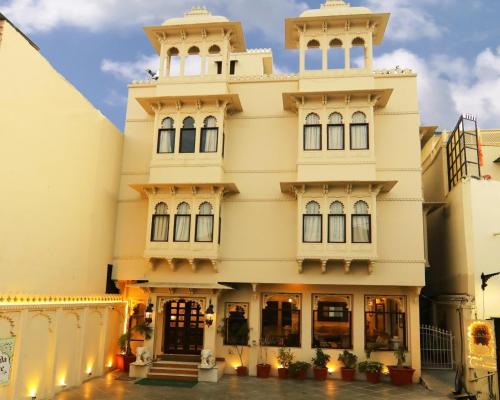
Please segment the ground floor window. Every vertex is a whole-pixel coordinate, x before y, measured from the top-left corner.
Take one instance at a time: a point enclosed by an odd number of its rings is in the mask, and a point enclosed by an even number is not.
[[[266,346],[276,346],[301,347],[300,334],[301,312],[301,298],[300,294],[277,293],[263,293],[262,316],[261,343]]]
[[[237,302],[232,302],[230,303],[226,303],[225,308],[226,315],[223,330],[224,328],[224,345],[248,345],[248,336],[249,331],[248,322],[248,315],[249,303]]]
[[[365,296],[365,347],[375,346],[379,350],[394,350],[401,346],[406,347],[406,300],[405,296]]]
[[[348,295],[324,294],[313,294],[313,310],[312,325],[313,329],[312,348],[352,349],[351,334],[351,320],[352,296]]]

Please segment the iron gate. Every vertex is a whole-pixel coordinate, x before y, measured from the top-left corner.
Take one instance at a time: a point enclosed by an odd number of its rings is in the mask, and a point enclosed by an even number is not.
[[[453,369],[453,336],[451,332],[446,330],[440,329],[434,326],[422,325],[420,329],[421,345],[421,357],[422,369]]]

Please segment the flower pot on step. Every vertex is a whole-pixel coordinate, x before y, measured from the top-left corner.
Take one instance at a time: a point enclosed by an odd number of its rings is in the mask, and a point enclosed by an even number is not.
[[[281,379],[287,379],[288,377],[288,369],[286,368],[278,368],[278,377]]]
[[[328,369],[326,368],[314,368],[314,375],[315,379],[319,381],[323,381],[327,379],[328,373]]]
[[[342,380],[347,381],[353,381],[355,376],[355,369],[342,367],[341,370],[341,376]]]
[[[271,365],[267,364],[257,364],[257,377],[260,378],[269,378],[270,375]]]
[[[391,383],[394,385],[400,386],[403,385],[409,385],[413,383],[413,380],[412,380],[415,370],[409,367],[388,366]]]
[[[366,372],[366,380],[371,383],[376,384],[380,382],[380,371],[375,371],[377,372]]]
[[[248,368],[244,366],[240,366],[236,368],[237,376],[247,376],[248,374]]]

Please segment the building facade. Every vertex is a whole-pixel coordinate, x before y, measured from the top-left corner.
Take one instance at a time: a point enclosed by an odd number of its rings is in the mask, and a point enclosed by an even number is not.
[[[4,185],[0,198],[0,368],[0,400],[35,398],[46,399],[67,387],[78,385],[85,380],[108,371],[117,350],[117,338],[123,331],[125,304],[120,296],[105,294],[107,266],[112,260],[116,207],[123,137],[120,132],[50,65],[33,42],[0,13],[0,178]]]
[[[114,278],[136,304],[153,305],[153,338],[145,343],[156,357],[168,354],[199,354],[203,348],[226,360],[226,374],[241,363],[230,345],[240,342],[235,332],[241,319],[247,320],[250,329],[242,361],[254,376],[257,362],[268,361],[276,374],[278,347],[291,347],[297,360],[309,361],[318,346],[332,355],[332,377],[338,377],[337,355],[348,348],[363,359],[365,347],[375,344],[380,348],[371,358],[393,365],[393,349],[406,345],[417,380],[420,374],[418,293],[424,285],[424,255],[418,109],[415,74],[407,70],[372,70],[372,48],[382,42],[389,15],[374,13],[363,7],[351,7],[341,0],[329,0],[320,8],[286,20],[285,47],[299,53],[299,73],[287,75],[274,75],[271,49],[247,49],[240,23],[212,15],[203,7],[144,30],[160,58],[158,78],[130,84],[114,250]]]
[[[428,256],[427,283],[422,293],[426,296],[422,299],[422,314],[425,323],[451,331],[454,336],[454,365],[462,370],[464,386],[470,391],[479,390],[485,394],[490,390],[498,394],[498,373],[493,378],[491,386],[486,378],[471,382],[476,376],[483,376],[497,368],[472,368],[469,361],[470,349],[468,338],[468,329],[472,321],[492,319],[496,334],[496,341],[500,340],[500,310],[498,306],[500,299],[500,276],[495,276],[489,280],[483,294],[481,275],[500,272],[500,255],[498,248],[500,241],[500,130],[480,130],[478,134],[479,151],[474,150],[476,141],[472,137],[473,130],[465,131],[463,145],[466,156],[456,159],[465,167],[450,168],[450,165],[456,165],[449,149],[457,132],[435,132],[435,127],[422,128],[422,164],[424,196],[428,210],[426,222]],[[453,178],[453,171],[460,172],[457,180]]]

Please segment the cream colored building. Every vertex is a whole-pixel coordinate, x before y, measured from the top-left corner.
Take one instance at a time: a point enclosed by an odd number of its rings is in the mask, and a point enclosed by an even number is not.
[[[468,322],[475,319],[495,319],[497,342],[500,337],[498,332],[500,328],[500,276],[493,277],[488,281],[484,296],[481,287],[481,273],[487,274],[500,272],[500,205],[500,130],[479,130],[479,138],[482,145],[483,163],[479,171],[474,167],[468,168],[468,172],[453,185],[449,185],[448,180],[447,144],[450,136],[449,132],[435,132],[435,127],[426,127],[421,129],[422,135],[422,164],[424,197],[430,211],[426,217],[429,267],[427,273],[427,284],[423,293],[433,301],[424,301],[422,311],[429,318],[426,322],[452,331],[455,337],[455,364],[459,366],[463,364],[467,366],[468,346],[466,339]],[[468,380],[474,378],[474,370],[466,368],[464,372],[465,380],[469,390],[480,390],[487,394],[487,383],[484,379],[479,382],[479,386]],[[474,152],[471,148],[467,153],[467,160],[474,160]],[[484,372],[477,372],[477,376],[484,376]],[[495,376],[495,386],[498,381],[498,375]],[[464,341],[460,339],[463,331]],[[463,348],[464,360],[461,356]]]
[[[332,377],[339,377],[338,353],[349,348],[363,360],[365,346],[376,342],[384,348],[371,358],[394,364],[393,348],[407,346],[410,364],[416,369],[415,380],[420,376],[418,293],[424,285],[425,266],[422,215],[422,193],[416,75],[408,70],[372,70],[372,48],[382,42],[390,15],[350,6],[340,0],[329,0],[320,8],[286,20],[285,47],[299,52],[298,74],[274,75],[271,49],[247,49],[240,23],[210,13],[202,7],[144,30],[160,58],[158,80],[132,82],[129,88],[114,254],[114,278],[127,287],[127,294],[136,303],[153,304],[154,337],[146,344],[158,358],[166,354],[199,354],[201,349],[210,349],[226,361],[226,373],[232,373],[239,363],[230,344],[237,340],[223,325],[237,326],[235,315],[246,318],[251,329],[243,360],[253,376],[264,352],[276,375],[278,346],[291,346],[297,360],[310,361],[316,346],[331,354]],[[210,326],[203,321],[210,304],[215,308],[214,322]]]
[[[0,196],[0,351],[4,351],[2,340],[15,338],[13,357],[9,362],[9,383],[3,384],[4,373],[0,374],[0,399],[5,400],[30,398],[45,399],[64,388],[80,384],[83,380],[105,373],[117,350],[117,336],[122,333],[125,316],[125,305],[120,296],[105,295],[107,265],[112,261],[116,207],[123,137],[120,132],[47,62],[34,44],[0,13],[0,176],[3,186]]]

